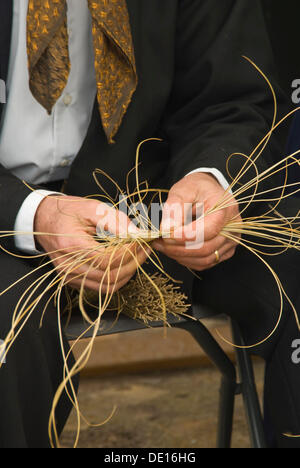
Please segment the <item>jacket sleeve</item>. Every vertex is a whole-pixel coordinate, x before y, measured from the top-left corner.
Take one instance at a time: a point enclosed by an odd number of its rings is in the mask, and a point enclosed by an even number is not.
[[[18,212],[24,201],[31,192],[31,190],[19,179],[1,165],[0,166],[0,237],[0,245],[5,247],[6,249],[13,250],[15,249],[14,237],[2,237],[3,233],[9,231],[13,231]]]
[[[281,90],[277,88],[274,76],[272,52],[265,26],[262,9],[259,0],[179,0],[176,40],[176,55],[173,88],[163,123],[163,129],[170,145],[171,156],[169,171],[172,184],[198,167],[218,168],[230,181],[225,164],[229,155],[236,152],[249,154],[270,129],[273,116],[273,98],[266,82],[255,69],[243,56],[249,57],[266,75],[273,85],[280,104],[287,108]],[[264,167],[280,149],[277,141],[273,138],[258,166]],[[244,159],[235,157],[230,165],[230,172],[236,175]]]

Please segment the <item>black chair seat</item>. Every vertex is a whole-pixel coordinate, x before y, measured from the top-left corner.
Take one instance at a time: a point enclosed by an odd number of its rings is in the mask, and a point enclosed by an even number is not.
[[[132,331],[150,328],[160,328],[164,326],[163,322],[157,321],[148,325],[140,321],[132,319],[132,318],[122,313],[117,318],[117,313],[113,311],[107,310],[103,314],[97,336],[101,336]],[[84,333],[84,338],[89,338],[92,336],[93,330],[91,329],[86,332],[88,326],[88,322],[84,320],[80,313],[75,313],[65,330],[68,339],[71,340],[76,339]],[[188,314],[199,320],[215,317],[219,315],[208,309],[195,306],[189,310]],[[175,327],[180,326],[187,321],[185,318],[178,318],[169,312],[167,315],[167,321],[169,325]],[[98,315],[97,313],[90,310],[89,312],[89,316],[92,320],[96,320]]]

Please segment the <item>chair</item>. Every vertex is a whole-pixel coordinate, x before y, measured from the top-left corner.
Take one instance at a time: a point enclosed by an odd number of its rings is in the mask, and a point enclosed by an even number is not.
[[[201,321],[207,318],[216,317],[216,313],[202,307],[197,299],[197,293],[195,288],[192,311],[198,321],[187,319],[176,319],[170,315],[169,322],[172,327],[182,329],[190,333],[221,373],[217,443],[217,448],[230,448],[233,428],[233,420],[235,396],[242,393],[249,430],[252,448],[266,448],[265,437],[261,412],[256,387],[251,357],[246,349],[236,349],[237,368],[229,358]],[[146,328],[146,326],[122,314],[115,324],[115,314],[108,311],[103,316],[102,323],[97,336],[101,336],[137,330]],[[66,329],[67,339],[75,339],[82,335],[87,328],[81,316],[74,314]],[[243,338],[237,324],[231,321],[234,343],[244,346]],[[163,323],[154,323],[150,325],[156,328],[163,327]],[[91,336],[90,331],[84,335],[85,339]],[[240,377],[240,382],[237,382],[237,369]]]

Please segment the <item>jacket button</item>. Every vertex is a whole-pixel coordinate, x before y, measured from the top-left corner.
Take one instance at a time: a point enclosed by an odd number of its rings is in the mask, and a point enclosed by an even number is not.
[[[70,159],[65,158],[61,161],[60,166],[61,167],[67,167],[71,165],[71,163]]]
[[[63,101],[66,106],[69,106],[72,102],[72,96],[70,94],[66,94],[63,98]]]

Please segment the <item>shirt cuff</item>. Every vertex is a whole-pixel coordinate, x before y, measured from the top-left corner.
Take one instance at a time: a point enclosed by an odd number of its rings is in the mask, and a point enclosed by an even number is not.
[[[52,195],[61,195],[61,193],[44,190],[35,190],[25,199],[20,209],[16,218],[14,229],[16,233],[14,237],[15,237],[15,244],[18,249],[23,252],[30,255],[36,255],[42,253],[36,249],[36,245],[34,237],[34,221],[37,210],[40,204],[47,196]]]
[[[230,187],[230,185],[222,173],[218,169],[214,168],[200,168],[193,171],[186,175],[186,176],[190,175],[194,173],[202,172],[205,173],[209,173],[214,176],[222,187],[226,190]],[[228,192],[232,194],[232,190],[229,191],[231,192]]]

